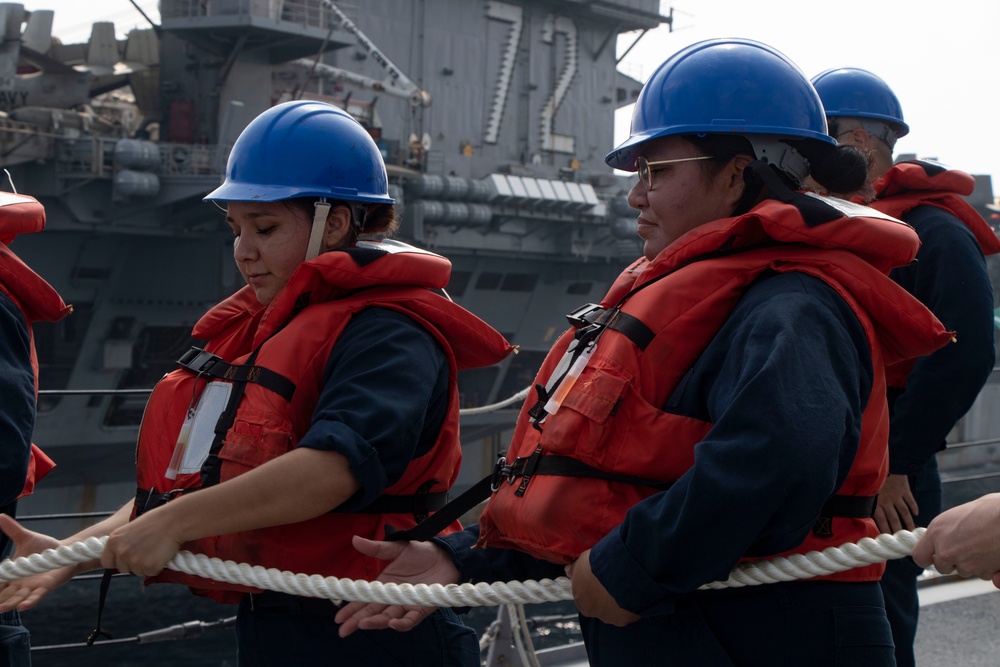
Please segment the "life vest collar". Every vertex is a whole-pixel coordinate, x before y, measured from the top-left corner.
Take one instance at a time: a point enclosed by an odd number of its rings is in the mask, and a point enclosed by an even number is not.
[[[875,195],[879,199],[914,190],[927,190],[939,192],[951,192],[965,196],[971,195],[975,187],[975,178],[966,172],[949,168],[939,163],[926,160],[908,160],[893,165],[882,178],[874,183]]]
[[[895,165],[875,184],[877,199],[871,206],[892,216],[902,217],[919,206],[930,206],[946,211],[958,219],[972,232],[985,256],[1000,253],[1000,240],[992,227],[964,197],[972,193],[975,185],[975,178],[964,172],[949,169],[936,163],[925,161],[909,161]]]
[[[42,231],[45,225],[45,214],[44,207],[32,197],[4,192],[0,192],[0,244],[9,245],[17,235],[24,233],[34,233]]]
[[[59,321],[72,311],[72,306],[67,305],[52,286],[28,266],[4,244],[0,242],[0,289],[12,297],[30,323],[39,321],[54,322]]]
[[[839,249],[849,251],[884,272],[909,263],[914,258],[919,247],[919,239],[912,227],[893,217],[874,209],[837,198],[811,193],[798,193],[798,197],[789,204],[770,199],[763,202],[744,215],[720,219],[700,226],[688,232],[665,249],[647,266],[644,280],[700,258],[781,244],[795,243],[825,249]]]

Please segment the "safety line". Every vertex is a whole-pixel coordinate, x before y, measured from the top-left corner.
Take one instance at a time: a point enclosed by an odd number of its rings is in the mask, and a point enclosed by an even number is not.
[[[572,599],[572,586],[569,578],[470,584],[401,584],[363,581],[294,573],[180,551],[165,567],[174,570],[214,580],[296,595],[346,601],[374,602],[384,604],[447,607],[551,602]],[[744,563],[732,570],[728,579],[701,586],[699,590],[731,588],[812,578],[907,556],[926,529],[918,528],[913,531],[901,531],[808,553]],[[108,538],[91,537],[83,541],[0,563],[0,582],[5,582],[100,558]]]

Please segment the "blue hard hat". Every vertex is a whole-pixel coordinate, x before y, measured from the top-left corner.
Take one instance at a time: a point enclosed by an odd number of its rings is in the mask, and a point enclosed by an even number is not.
[[[830,144],[836,143],[827,134],[826,118],[819,97],[806,77],[792,61],[772,47],[748,39],[714,39],[696,43],[674,54],[659,66],[643,87],[634,107],[630,137],[604,159],[611,167],[634,172],[640,144],[661,137],[689,134],[767,135],[771,137],[812,140]]]
[[[224,183],[203,199],[208,200],[241,201],[274,201],[302,197],[323,197],[337,200],[391,204],[395,201],[388,196],[388,180],[381,154],[373,139],[357,120],[341,109],[327,103],[302,100],[279,104],[261,113],[239,135],[229,156]]]
[[[821,98],[828,117],[844,117],[867,118],[878,120],[888,123],[899,137],[905,136],[909,131],[908,125],[904,122],[902,109],[898,99],[890,88],[882,79],[868,71],[857,68],[838,68],[825,71],[813,78],[812,82]]]

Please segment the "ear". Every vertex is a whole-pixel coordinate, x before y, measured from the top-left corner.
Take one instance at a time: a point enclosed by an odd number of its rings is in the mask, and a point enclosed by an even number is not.
[[[345,205],[336,205],[331,209],[327,219],[327,222],[323,240],[324,251],[344,246],[348,243],[350,237],[351,227],[351,213],[349,208]]]
[[[747,155],[737,155],[730,160],[723,171],[726,203],[728,204],[730,209],[734,209],[742,197],[746,186],[744,179],[744,171],[749,164],[755,159],[751,156]]]
[[[838,143],[842,145],[852,145],[861,149],[870,149],[872,139],[868,132],[862,126],[848,132],[841,134],[837,139]]]

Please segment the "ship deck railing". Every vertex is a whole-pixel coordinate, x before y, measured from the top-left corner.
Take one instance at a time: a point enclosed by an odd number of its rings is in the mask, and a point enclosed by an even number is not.
[[[328,28],[337,24],[332,12],[316,0],[269,0],[265,2],[258,0],[213,0],[209,3],[202,0],[169,0],[160,4],[161,19],[165,21],[172,19],[188,19],[206,17],[248,18],[252,17],[267,18],[272,20],[298,24],[306,28]],[[352,21],[356,21],[359,13],[356,4],[337,1],[336,6]]]

